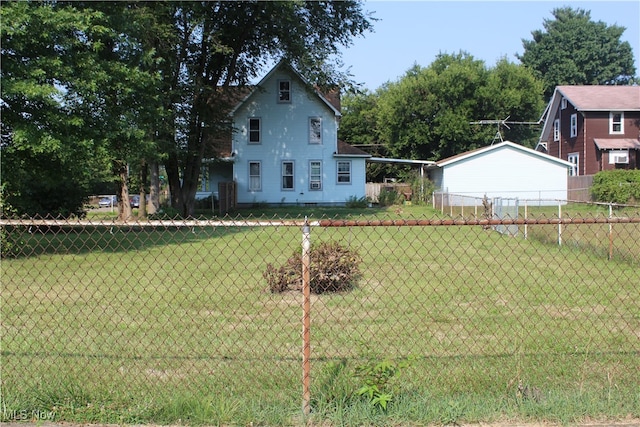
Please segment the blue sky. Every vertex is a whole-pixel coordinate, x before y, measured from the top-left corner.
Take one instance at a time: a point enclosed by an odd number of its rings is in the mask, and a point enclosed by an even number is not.
[[[590,11],[592,21],[602,21],[609,25],[616,25],[626,27],[621,40],[631,43],[638,75],[640,71],[640,0],[616,1],[505,1],[426,1],[374,0],[365,2],[364,9],[380,20],[374,22],[374,31],[356,39],[351,47],[342,49],[344,69],[349,68],[354,80],[372,91],[380,87],[384,82],[395,81],[415,64],[426,67],[431,64],[439,53],[457,53],[465,50],[475,58],[483,60],[488,67],[494,66],[500,57],[505,57],[512,62],[519,63],[514,54],[523,54],[522,39],[532,40],[531,32],[543,28],[544,19],[553,19],[552,9],[566,6]]]

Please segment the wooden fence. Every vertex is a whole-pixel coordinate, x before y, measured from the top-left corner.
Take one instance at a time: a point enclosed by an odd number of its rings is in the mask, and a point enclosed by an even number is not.
[[[567,198],[571,201],[575,201],[588,202],[592,201],[591,196],[591,187],[593,183],[593,179],[594,175],[585,175],[583,176],[572,176],[568,177]]]

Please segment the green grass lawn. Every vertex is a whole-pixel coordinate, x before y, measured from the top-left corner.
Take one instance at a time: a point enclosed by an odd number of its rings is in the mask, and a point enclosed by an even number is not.
[[[608,225],[573,225],[564,229],[562,246],[553,237],[558,227],[538,225],[528,226],[529,239],[505,236],[478,226],[430,227],[312,227],[311,242],[336,241],[360,253],[362,276],[352,292],[312,296],[312,422],[327,425],[445,424],[505,420],[570,422],[582,419],[640,417],[640,295],[639,224],[615,224],[615,257],[608,260]],[[300,227],[211,227],[121,228],[103,225],[88,229],[62,228],[56,233],[41,234],[14,229],[31,253],[2,261],[2,392],[3,420],[50,413],[54,420],[107,423],[233,424],[302,425],[301,295],[295,292],[271,294],[262,275],[268,264],[281,265],[302,246]],[[356,393],[366,380],[355,375],[358,367],[385,361],[395,365],[405,359],[409,363],[388,379],[383,390],[392,396],[386,411]],[[286,211],[290,218],[398,218],[433,217],[434,212],[425,207],[407,206],[386,209]],[[267,209],[241,217],[276,218],[276,211]]]

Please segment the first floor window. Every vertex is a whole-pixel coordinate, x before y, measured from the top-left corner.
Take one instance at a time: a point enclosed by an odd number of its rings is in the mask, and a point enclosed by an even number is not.
[[[294,162],[290,161],[283,161],[282,164],[282,190],[294,190]]]
[[[351,161],[337,161],[337,184],[351,184]]]
[[[578,132],[577,118],[577,114],[572,114],[570,117],[570,137],[576,137]]]
[[[623,122],[624,114],[621,112],[610,112],[610,118],[609,123],[610,121],[609,132],[611,134],[620,134],[624,133]]]
[[[322,165],[321,161],[311,161],[309,165],[310,165],[309,172],[309,190],[322,190]]]
[[[249,118],[249,143],[253,144],[257,144],[261,143],[261,122],[259,118]]]
[[[570,170],[569,173],[570,176],[578,176],[579,174],[579,153],[570,153],[568,156],[568,160],[572,165]]]
[[[559,141],[560,139],[560,121],[561,120],[557,119],[554,121],[553,130],[553,140],[555,141]]]
[[[261,191],[261,163],[256,161],[251,161],[253,162],[249,162],[249,191]]]

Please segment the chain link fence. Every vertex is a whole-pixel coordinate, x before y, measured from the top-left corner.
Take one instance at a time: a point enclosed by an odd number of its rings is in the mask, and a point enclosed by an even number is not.
[[[383,218],[311,219],[304,234],[305,218],[143,221],[121,224],[111,221],[2,220],[2,420],[27,418],[121,423],[294,424],[307,416],[317,421],[334,417],[360,405],[387,415],[393,409],[395,422],[453,422],[477,419],[472,401],[511,416],[536,417],[566,401],[587,405],[595,414],[640,415],[640,215],[504,218],[475,217],[407,218],[400,209]],[[310,274],[320,274],[312,250],[325,241],[344,247],[357,267],[347,286],[335,292],[304,294],[298,286],[275,291],[268,283],[268,265],[277,270],[304,252],[305,241],[311,244]],[[518,233],[498,234],[495,226],[520,228]],[[436,415],[416,410],[420,406],[440,408]],[[464,406],[450,403],[465,395]]]

